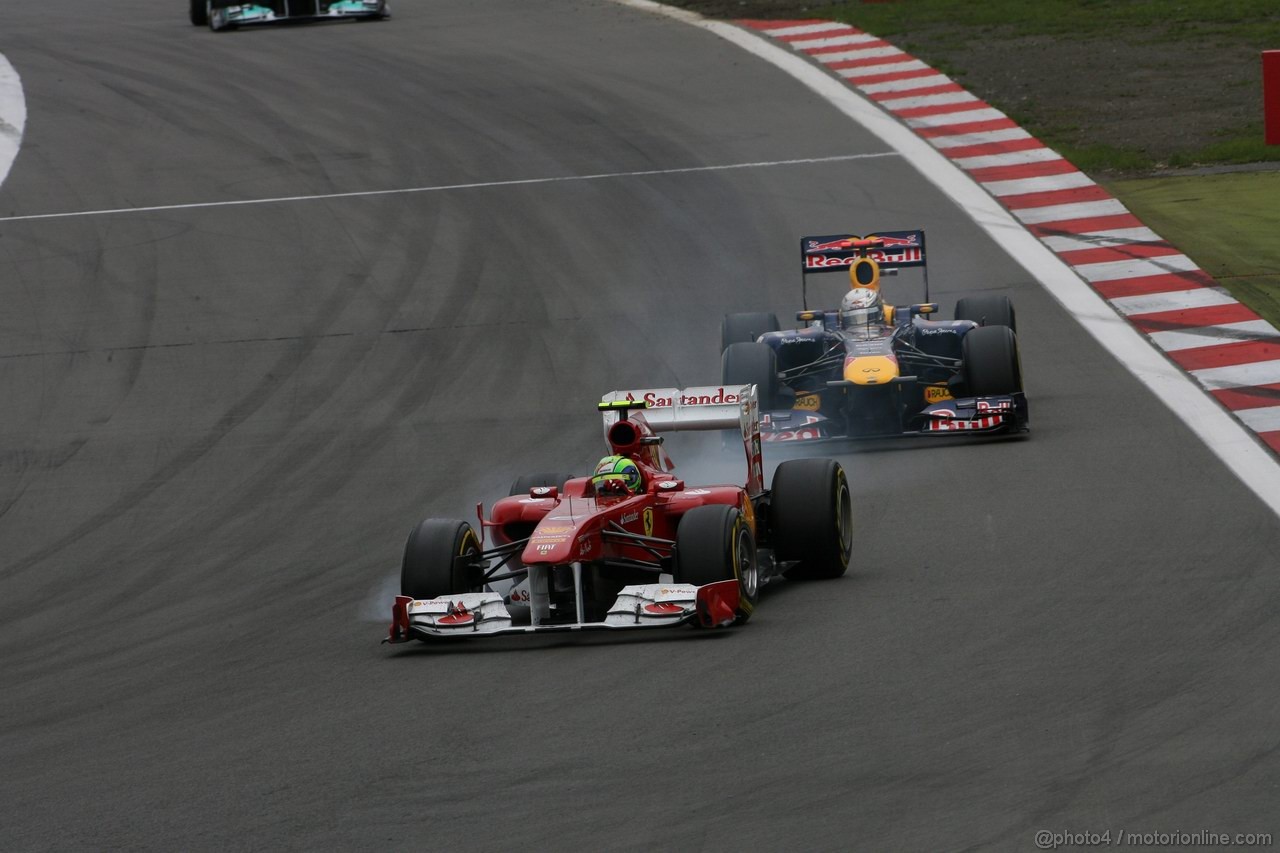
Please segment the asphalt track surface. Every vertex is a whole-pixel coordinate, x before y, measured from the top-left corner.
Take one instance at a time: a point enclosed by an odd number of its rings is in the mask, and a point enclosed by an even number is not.
[[[957,209],[896,156],[829,163],[0,223],[0,830],[4,849],[1031,849],[1034,831],[1276,831],[1280,524],[1195,438]],[[64,0],[0,10],[0,48],[23,77],[29,114],[24,146],[0,195],[0,217],[885,153],[884,146],[778,72],[702,30],[595,0],[448,0],[399,6],[395,20],[214,34],[188,26],[176,2]],[[422,515],[467,516],[523,471],[587,467],[602,451],[593,401],[610,388],[714,383],[721,311],[797,308],[796,242],[801,233],[925,227],[938,301],[990,289],[1016,299],[1034,431],[1025,441],[875,444],[844,455],[858,503],[858,552],[843,580],[773,587],[750,626],[720,633],[397,648],[379,646],[404,536]],[[692,476],[735,473],[725,459],[690,464]]]

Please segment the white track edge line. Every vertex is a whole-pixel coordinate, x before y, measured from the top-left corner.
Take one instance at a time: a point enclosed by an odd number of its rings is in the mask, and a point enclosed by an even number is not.
[[[1105,348],[1128,370],[1170,408],[1274,514],[1280,517],[1280,462],[1252,432],[1203,391],[1188,374],[1179,369],[1113,309],[1069,267],[1016,220],[1012,214],[922,138],[857,93],[851,86],[767,39],[732,24],[709,20],[647,0],[612,0],[617,3],[672,17],[716,34],[787,73],[890,146],[951,199],[1020,264]]]
[[[2,54],[0,54],[0,185],[6,179],[19,152],[25,128],[27,114],[21,79],[16,70]]]
[[[751,162],[606,173],[535,178],[391,189],[266,198],[184,203],[133,207],[5,216],[0,217],[0,223],[201,209],[233,207],[283,203],[351,199],[481,189],[644,177],[827,163],[900,156],[895,151],[858,154],[836,155],[825,157]]]

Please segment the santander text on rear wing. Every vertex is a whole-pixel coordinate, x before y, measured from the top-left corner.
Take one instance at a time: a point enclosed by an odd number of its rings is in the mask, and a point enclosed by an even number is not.
[[[926,266],[924,230],[905,231],[879,231],[863,237],[847,234],[841,235],[807,236],[801,239],[802,273],[815,273],[847,270],[860,257],[868,257],[876,261],[882,269],[892,269]]]
[[[703,386],[683,389],[669,388],[612,391],[603,396],[601,402],[608,403],[622,401],[645,402],[644,416],[647,423],[656,431],[701,430],[715,430],[745,427],[758,407],[755,385],[741,387]],[[603,417],[606,430],[620,418],[617,412],[605,410]]]
[[[629,401],[645,404],[641,416],[653,431],[714,430],[736,429],[742,440],[748,464],[747,492],[753,496],[763,491],[763,466],[761,453],[760,412],[756,385],[738,387],[704,386],[685,388],[636,389],[609,392],[602,397],[602,404]],[[605,432],[623,416],[617,411],[603,409]]]

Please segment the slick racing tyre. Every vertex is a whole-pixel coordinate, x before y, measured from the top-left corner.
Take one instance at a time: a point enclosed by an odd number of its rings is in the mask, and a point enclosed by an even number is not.
[[[731,344],[745,342],[755,342],[762,334],[779,330],[780,326],[775,314],[762,312],[738,313],[725,315],[722,320],[722,354]]]
[[[807,579],[833,579],[845,575],[852,549],[852,508],[847,478],[841,466],[835,460],[815,458],[783,461],[776,469],[772,484],[770,514],[775,555],[780,562],[799,561],[785,572],[788,578]]]
[[[750,618],[758,599],[759,589],[759,574],[754,536],[742,513],[734,506],[716,504],[696,507],[686,512],[677,527],[675,559],[673,574],[674,582],[701,585],[728,580],[738,580],[740,596],[735,624],[742,624]]]
[[[480,544],[470,525],[462,521],[443,519],[428,519],[421,522],[410,535],[406,543],[402,565],[401,582],[401,594],[418,599],[425,599],[477,590],[481,585],[480,578],[474,576],[466,558],[478,559],[481,549]]]
[[[209,22],[209,11],[208,0],[189,0],[190,7],[189,12],[190,24],[197,26],[206,26]]]
[[[562,492],[566,482],[574,478],[574,474],[560,473],[536,473],[522,475],[513,481],[509,494],[510,496],[527,495],[533,487],[553,486]]]
[[[1019,352],[1015,333],[1007,325],[974,327],[962,339],[962,352],[963,374],[971,396],[1004,395],[1022,391],[1022,382]]]
[[[955,312],[955,319],[975,322],[982,326],[1007,326],[1016,332],[1016,316],[1012,302],[1008,296],[1000,295],[980,295],[960,298],[957,302]]]
[[[779,395],[779,383],[775,352],[767,344],[752,342],[739,342],[728,345],[722,356],[722,373],[723,385],[727,388],[756,384],[760,410],[766,412],[772,410]]]

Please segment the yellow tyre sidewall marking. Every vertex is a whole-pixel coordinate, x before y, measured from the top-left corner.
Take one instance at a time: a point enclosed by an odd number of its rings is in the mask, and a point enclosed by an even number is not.
[[[457,556],[461,557],[467,554],[473,548],[468,548],[469,543],[476,551],[480,550],[478,540],[473,530],[469,526],[461,540]]]
[[[739,609],[744,615],[750,615],[754,609],[754,605],[747,595],[747,589],[742,576],[739,555],[740,534],[744,526],[744,520],[741,514],[736,519],[731,532],[732,542],[730,552],[734,574],[740,588]]]

